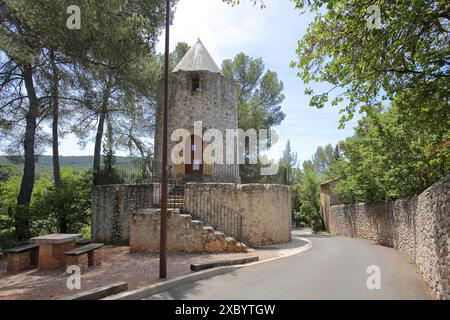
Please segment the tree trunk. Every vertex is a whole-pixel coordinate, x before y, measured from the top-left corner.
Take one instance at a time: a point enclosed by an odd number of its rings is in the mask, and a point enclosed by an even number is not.
[[[50,53],[50,57],[52,68],[51,97],[52,113],[52,156],[53,170],[54,182],[57,192],[61,191],[62,184],[59,155],[59,132],[58,128],[59,122],[59,74],[55,59],[55,55],[53,51]],[[60,233],[67,233],[68,229],[67,222],[65,215],[64,209],[62,203],[58,201],[56,210],[58,219],[58,228]]]
[[[31,199],[35,178],[35,136],[37,124],[38,108],[38,101],[34,84],[31,64],[23,66],[23,74],[25,86],[28,95],[29,107],[26,117],[26,125],[24,143],[24,166],[23,175],[17,202],[18,206],[15,218],[15,232],[16,236],[19,241],[26,240],[29,236],[29,225],[30,221],[28,209]]]
[[[97,131],[96,135],[94,153],[93,169],[94,179],[94,185],[98,185],[100,183],[101,167],[101,155],[102,143],[104,132],[104,126],[107,114],[108,109],[107,108],[110,95],[110,84],[111,80],[109,79],[105,87],[102,99],[100,111]]]

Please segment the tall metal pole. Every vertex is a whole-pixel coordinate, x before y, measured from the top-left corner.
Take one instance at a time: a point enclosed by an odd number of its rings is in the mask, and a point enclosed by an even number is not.
[[[169,38],[170,20],[170,0],[166,0],[166,16],[165,51],[164,82],[164,100],[163,123],[163,149],[162,170],[161,201],[161,214],[160,237],[160,278],[163,279],[167,278],[167,208],[168,186],[168,119],[169,87],[169,44],[170,36]]]

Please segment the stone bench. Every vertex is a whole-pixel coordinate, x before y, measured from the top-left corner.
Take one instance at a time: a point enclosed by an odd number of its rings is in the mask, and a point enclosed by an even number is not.
[[[96,266],[101,265],[101,248],[105,245],[101,243],[92,243],[87,245],[73,249],[63,253],[66,257],[66,266],[76,265],[80,267],[82,270],[86,271],[89,266]]]
[[[6,250],[7,254],[7,272],[18,272],[26,270],[33,266],[37,267],[38,263],[39,251],[39,244],[30,244]]]

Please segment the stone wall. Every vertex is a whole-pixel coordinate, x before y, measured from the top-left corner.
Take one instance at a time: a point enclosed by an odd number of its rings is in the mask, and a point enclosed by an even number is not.
[[[185,202],[185,209],[189,212],[195,211],[199,207],[201,203],[207,203],[207,197],[211,197],[225,206],[241,214],[242,216],[242,240],[247,243],[253,246],[272,244],[285,243],[291,241],[291,190],[288,186],[276,185],[248,184],[244,185],[230,184],[205,184],[194,183],[186,185]]]
[[[141,185],[124,185],[94,186],[92,196],[92,238],[96,241],[108,243],[128,243],[130,236],[130,223],[131,215],[141,208],[150,208],[155,204],[159,203],[160,193],[160,184],[143,184]]]
[[[417,265],[425,280],[439,299],[449,299],[449,275],[450,259],[448,251],[450,226],[450,175],[428,189],[417,197],[399,200],[390,203],[378,204],[367,204],[339,205],[331,206],[329,221],[330,233],[353,237],[359,237],[375,241],[381,244],[395,248],[406,254]]]
[[[186,185],[185,200],[185,208],[189,213],[198,208],[198,204],[204,202],[206,198],[212,197],[219,203],[242,215],[242,240],[253,246],[289,242],[291,238],[291,192],[288,186],[252,184],[247,185],[225,184],[213,184],[195,183]],[[160,190],[160,184],[147,184],[145,185],[124,185],[98,186],[94,187],[92,197],[92,236],[95,241],[110,243],[121,243],[128,244],[130,239],[130,224],[131,218],[138,210],[152,208],[155,204],[159,204]]]

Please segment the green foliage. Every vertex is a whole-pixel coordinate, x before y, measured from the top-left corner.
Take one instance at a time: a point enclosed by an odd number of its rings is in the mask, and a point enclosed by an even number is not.
[[[280,160],[280,165],[281,167],[286,169],[287,171],[288,179],[290,182],[294,181],[294,172],[296,167],[298,163],[298,157],[297,153],[293,152],[291,148],[291,144],[289,140],[288,141],[285,150],[283,151],[283,155],[281,159]]]
[[[303,12],[308,7],[316,16],[304,37],[298,42],[297,59],[291,66],[299,69],[299,76],[306,82],[328,82],[331,89],[325,92],[315,92],[311,89],[306,90],[306,94],[311,95],[310,105],[321,109],[331,100],[333,106],[343,104],[341,126],[353,118],[356,110],[365,114],[356,129],[355,136],[340,144],[343,154],[335,153],[336,160],[325,175],[343,178],[336,188],[347,201],[372,201],[377,202],[417,195],[449,172],[450,136],[450,109],[448,99],[450,83],[450,52],[448,48],[449,20],[448,1],[437,0],[392,1],[382,0],[376,2],[381,11],[381,28],[373,29],[368,26],[370,4],[355,0],[293,0]]]
[[[113,167],[109,169],[105,168],[101,170],[100,176],[98,178],[97,184],[100,185],[108,185],[123,184],[126,182],[130,182],[130,180],[137,179],[137,175],[136,177],[132,177],[127,179],[125,172],[119,168],[115,168]]]
[[[334,166],[333,170],[337,171],[342,179],[336,190],[348,200],[366,202],[379,202],[412,196],[419,194],[449,172],[450,168],[450,150],[448,141],[450,141],[450,131],[437,133],[436,128],[429,128],[411,127],[403,118],[396,108],[391,108],[383,113],[374,113],[361,120],[354,136],[341,143],[341,147],[345,156]]]
[[[80,231],[80,232],[83,236],[84,239],[91,239],[92,235],[91,228],[91,226],[87,226],[83,227]]]
[[[11,228],[6,229],[1,227],[0,230],[0,257],[4,256],[6,254],[5,251],[10,248],[12,248],[20,244],[22,244],[17,242],[15,237],[14,230]]]
[[[356,110],[366,111],[375,110],[379,107],[381,101],[388,100],[402,105],[399,111],[413,115],[421,121],[426,121],[428,117],[441,116],[441,127],[448,115],[448,90],[450,78],[449,74],[448,25],[449,14],[447,1],[439,0],[392,1],[382,0],[375,2],[381,10],[381,29],[371,29],[366,25],[370,15],[368,11],[370,3],[354,0],[294,0],[298,8],[304,9],[309,5],[310,10],[316,14],[314,22],[310,25],[306,34],[299,42],[297,52],[298,60],[291,66],[299,68],[299,76],[306,82],[328,82],[333,90],[342,89],[333,97],[332,106],[345,101],[346,106],[342,111],[341,126],[346,121],[352,119]],[[311,105],[321,108],[329,101],[331,91],[318,93],[310,89],[306,92],[312,95]]]
[[[312,225],[318,226],[321,224],[320,213],[320,178],[318,174],[314,171],[307,167],[305,167],[302,173],[301,182],[299,187],[299,191],[301,199],[300,211],[302,215],[308,218]]]
[[[340,158],[340,153],[339,148],[334,148],[331,144],[324,147],[318,147],[312,159],[304,162],[301,170],[299,170],[299,182],[292,187],[292,209],[295,214],[295,219],[296,223],[312,227],[314,232],[318,232],[324,230],[324,223],[321,215],[320,196],[320,183],[331,178],[335,178],[338,165]]]
[[[17,202],[25,206],[15,208],[16,235],[23,239],[31,230],[33,217],[31,198],[36,198],[33,188],[35,178],[34,159],[50,143],[49,134],[42,128],[50,122],[53,130],[53,145],[57,145],[56,135],[69,132],[77,135],[83,144],[91,137],[92,131],[97,130],[94,161],[95,173],[100,172],[101,154],[104,120],[106,116],[112,121],[118,145],[133,153],[137,150],[142,156],[150,155],[150,145],[142,136],[146,136],[154,124],[152,120],[159,73],[154,49],[165,21],[164,11],[166,0],[116,0],[80,0],[75,4],[81,8],[81,30],[70,30],[65,26],[68,18],[67,8],[75,3],[68,0],[3,0],[2,5],[2,17],[0,21],[0,127],[2,146],[9,155],[25,155],[23,177]],[[170,2],[173,10],[177,1]],[[19,216],[23,219],[19,226]]]
[[[223,74],[227,77],[234,80],[236,84],[236,91],[238,99],[238,125],[240,129],[247,130],[252,129],[256,130],[265,129],[270,132],[270,129],[280,124],[284,120],[285,115],[281,110],[281,105],[285,98],[283,94],[284,87],[282,82],[278,80],[278,74],[269,70],[265,71],[265,67],[261,58],[253,58],[248,56],[243,53],[239,53],[234,59],[224,60],[222,66]],[[240,167],[241,173],[243,177],[243,181],[250,182],[256,182],[261,178],[259,168],[259,154],[252,154],[246,145],[245,155],[246,159],[258,159],[258,166],[253,165],[243,164]],[[258,153],[266,149],[267,141],[259,141],[259,146]]]
[[[322,173],[324,173],[328,169],[335,159],[334,151],[333,146],[330,144],[324,147],[319,146],[316,152],[313,156],[313,164],[315,171]]]
[[[4,165],[0,164],[0,183],[6,181],[12,176],[19,176],[20,174],[20,170],[14,166],[10,165]]]
[[[296,213],[300,212],[301,206],[301,196],[300,183],[298,183],[292,186],[292,198],[291,200],[292,212]]]
[[[106,185],[111,184],[116,184],[124,182],[124,180],[119,171],[115,167],[117,160],[115,154],[114,148],[115,142],[113,136],[113,132],[110,120],[108,121],[107,130],[104,141],[103,146],[103,158],[102,156],[103,163],[103,167],[98,178],[98,184],[102,184]]]
[[[90,225],[91,209],[91,191],[92,179],[90,174],[86,172],[82,173],[70,168],[62,168],[62,186],[58,191],[54,186],[53,182],[48,176],[42,176],[37,179],[33,191],[31,203],[27,208],[17,208],[17,196],[20,188],[21,178],[17,176],[10,177],[8,181],[0,184],[0,229],[5,236],[13,234],[14,222],[18,212],[22,212],[30,218],[30,235],[38,235],[58,232],[58,212],[63,212],[68,223],[68,232],[73,233],[77,233],[81,232]],[[14,240],[7,242],[11,244]]]
[[[178,42],[176,46],[174,51],[172,52],[170,56],[171,70],[177,65],[190,49],[190,47],[187,43],[183,42]]]
[[[277,73],[269,70],[264,73],[265,67],[261,58],[256,59],[248,56],[243,53],[239,53],[233,60],[224,60],[222,66],[224,75],[235,81],[238,99],[238,114],[239,128],[246,130],[249,129],[269,129],[281,123],[284,119],[285,115],[281,110],[281,105],[285,98],[282,93],[284,88],[283,83],[278,80]]]
[[[37,233],[46,228],[46,223],[48,226],[46,231],[58,229],[57,220],[58,211],[63,213],[68,225],[68,233],[77,233],[81,232],[83,228],[90,225],[91,213],[91,187],[92,183],[91,176],[87,173],[80,173],[71,168],[63,168],[62,172],[62,187],[57,190],[53,185],[43,192],[34,197],[31,208],[34,212],[34,216],[40,221],[44,221],[43,228],[38,228]],[[50,221],[45,221],[47,219]]]

